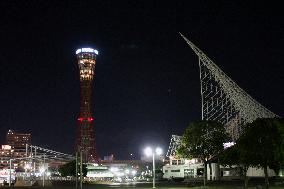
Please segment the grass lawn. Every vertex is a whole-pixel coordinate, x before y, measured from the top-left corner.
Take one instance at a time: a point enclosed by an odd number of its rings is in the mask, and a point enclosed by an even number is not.
[[[210,185],[203,187],[205,186],[200,186],[203,183],[199,183],[199,186],[198,185],[192,186],[185,183],[169,183],[163,182],[165,183],[157,183],[156,188],[159,189],[243,189],[242,184],[241,182],[235,183],[228,182],[220,183],[207,183]],[[126,184],[122,185],[118,184],[113,185],[105,184],[91,184],[83,185],[83,189],[129,189],[133,188],[142,189],[152,189],[152,184],[150,183],[143,183],[141,184]],[[46,187],[36,186],[29,187],[27,186],[23,187],[17,186],[12,186],[11,188],[18,189],[75,189],[75,183],[74,185],[70,184],[66,185],[59,184],[56,186],[44,186]],[[271,185],[269,189],[284,189],[284,185],[283,182],[277,182],[283,184],[275,186]],[[248,189],[256,189],[256,185],[260,183],[256,183],[251,182],[249,185]],[[6,189],[10,188],[9,186],[0,186],[0,189]],[[262,189],[264,189],[264,183],[261,183],[262,185]],[[78,186],[78,189],[80,189],[80,186]],[[277,184],[276,181],[275,184]]]
[[[157,187],[157,189],[242,189],[242,187],[238,186],[207,186],[205,187],[202,186],[198,187]],[[51,189],[75,189],[75,187],[68,186],[54,186],[50,187],[12,187],[10,188],[19,189],[44,189],[42,188]],[[95,185],[96,186],[88,185],[89,186],[84,186],[83,189],[104,189],[109,188],[122,189],[126,189],[135,188],[137,187],[118,186],[114,187],[110,187]],[[271,189],[284,189],[284,185],[280,186],[270,186]],[[136,188],[142,189],[150,189],[153,187],[138,187]],[[7,189],[10,187],[4,186],[6,187],[0,186],[0,188]],[[257,187],[250,187],[247,189],[254,189]],[[264,189],[265,187],[263,186],[262,188]]]

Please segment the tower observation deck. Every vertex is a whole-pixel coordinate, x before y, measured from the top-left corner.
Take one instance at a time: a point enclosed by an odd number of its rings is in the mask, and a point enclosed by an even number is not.
[[[76,138],[75,151],[78,152],[82,151],[83,157],[83,162],[96,162],[98,158],[96,152],[94,132],[94,121],[92,107],[92,91],[96,61],[96,58],[98,54],[97,50],[90,48],[79,48],[76,52],[78,62],[80,79],[80,84],[81,90],[80,92],[81,96],[80,107],[80,111],[78,119],[77,137]]]

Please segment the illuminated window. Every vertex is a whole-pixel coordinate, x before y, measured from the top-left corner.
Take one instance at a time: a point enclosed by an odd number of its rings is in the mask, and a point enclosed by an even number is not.
[[[171,172],[180,172],[180,170],[171,170]]]
[[[184,174],[185,178],[193,178],[194,176],[194,169],[184,169]]]

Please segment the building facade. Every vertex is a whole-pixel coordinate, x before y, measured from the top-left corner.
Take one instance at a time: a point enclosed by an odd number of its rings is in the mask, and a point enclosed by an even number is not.
[[[31,143],[31,134],[29,133],[19,133],[12,130],[9,130],[7,134],[7,142],[6,140],[7,145],[9,145],[14,149],[24,149],[26,148],[26,144],[30,145]]]
[[[31,134],[29,133],[22,133],[16,132],[12,130],[10,130],[7,132],[6,139],[6,143],[5,145],[1,145],[0,154],[0,169],[5,169],[9,168],[10,165],[9,164],[10,159],[21,158],[26,156],[26,147],[31,144]],[[16,169],[20,168],[22,163],[23,163],[22,160],[14,160],[13,163],[12,167]]]
[[[186,180],[197,179],[203,180],[204,164],[198,159],[186,159],[170,157],[170,163],[164,166],[163,167],[163,178],[171,180]],[[210,173],[210,168],[208,164],[207,167],[207,179],[210,180],[220,180],[218,179],[224,180],[241,179],[242,175],[240,175],[240,167],[238,166],[231,166],[233,167],[225,166],[220,166],[216,163],[211,162],[211,167],[212,169]],[[250,177],[264,177],[264,173],[263,169],[259,168],[250,167],[247,171],[247,176]],[[272,169],[268,169],[268,173],[269,177],[272,177],[276,175],[274,171]]]

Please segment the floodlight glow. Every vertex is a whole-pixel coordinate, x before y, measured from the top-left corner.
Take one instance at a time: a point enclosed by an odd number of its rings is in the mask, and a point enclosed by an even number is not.
[[[116,181],[121,182],[122,182],[122,178],[118,177],[117,177]]]
[[[136,170],[132,170],[132,172],[131,172],[133,176],[135,176],[137,172]]]
[[[39,173],[43,173],[45,170],[45,168],[44,167],[40,167],[39,171],[41,172]]]
[[[31,167],[31,165],[29,164],[27,164],[23,167],[26,169],[30,169]]]
[[[147,156],[151,156],[152,154],[153,153],[151,148],[149,147],[147,147],[144,151],[145,155]]]
[[[126,175],[122,172],[116,172],[115,174],[120,177]]]
[[[129,174],[130,172],[129,168],[128,170],[127,168],[125,171],[126,174]]]
[[[117,167],[113,167],[109,169],[111,170],[109,171],[114,172],[118,172],[118,168]]]
[[[162,153],[162,149],[158,147],[156,149],[156,153],[157,155],[161,155]]]

